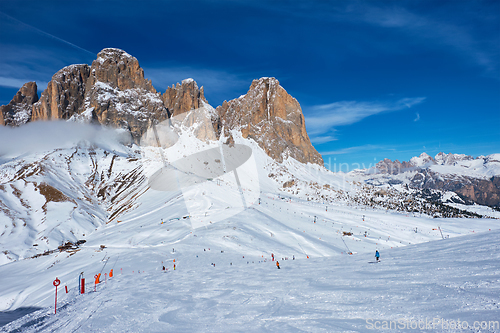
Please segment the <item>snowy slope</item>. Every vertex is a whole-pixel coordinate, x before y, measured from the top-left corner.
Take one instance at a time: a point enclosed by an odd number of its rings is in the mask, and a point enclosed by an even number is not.
[[[193,332],[275,331],[296,332],[369,332],[389,324],[393,328],[380,330],[386,332],[416,331],[439,332],[498,332],[500,286],[498,276],[500,270],[499,231],[493,231],[393,249],[382,250],[382,262],[374,263],[373,252],[355,256],[304,258],[281,261],[281,269],[277,270],[273,262],[256,256],[242,257],[228,251],[222,243],[206,252],[200,247],[180,247],[172,254],[170,246],[121,250],[116,262],[113,253],[106,270],[114,266],[115,276],[97,286],[97,291],[76,296],[76,275],[62,279],[70,286],[70,294],[60,294],[58,314],[53,315],[53,288],[48,277],[45,282],[44,294],[46,306],[1,328],[2,332],[161,332],[172,331]],[[8,265],[10,275],[22,270],[21,266]],[[162,261],[170,268],[166,273],[161,270]],[[177,269],[172,271],[172,258],[176,258]],[[98,252],[94,267],[103,256]],[[469,329],[463,330],[466,321]],[[460,330],[456,328],[460,320]]]
[[[228,172],[203,178],[193,165],[199,163],[203,170],[205,157],[216,158],[222,142],[201,140],[198,131],[182,130],[169,147],[137,146],[113,152],[82,143],[78,147],[22,156],[2,164],[0,196],[2,205],[0,220],[6,226],[0,238],[4,258],[1,266],[0,310],[12,319],[14,310],[31,307],[41,309],[2,328],[6,331],[145,331],[232,331],[237,330],[274,331],[281,327],[289,331],[364,331],[364,316],[389,319],[434,316],[455,319],[454,315],[473,317],[464,307],[454,314],[455,305],[470,302],[487,320],[499,312],[492,299],[498,296],[498,248],[493,244],[499,228],[498,219],[435,218],[424,214],[403,212],[364,204],[366,198],[374,198],[377,188],[355,182],[344,174],[335,174],[316,165],[304,165],[290,158],[281,163],[274,162],[253,140],[243,139],[238,132],[232,133],[236,146],[243,145],[252,151],[250,157],[230,167],[238,151],[226,150],[225,163]],[[106,284],[98,284],[98,292],[77,296],[78,276],[82,271],[87,279],[87,290],[93,290],[93,275],[107,273],[113,268],[116,276]],[[59,300],[62,307],[56,316],[50,315],[54,289],[51,284],[56,276],[71,290],[66,295],[60,287]],[[461,295],[462,288],[484,288],[492,292],[493,296]],[[61,251],[56,249],[68,241],[74,243],[81,238],[87,242]],[[382,251],[382,264],[372,264],[375,249]],[[436,290],[428,294],[422,277],[428,277]],[[414,302],[423,298],[434,305],[423,308]],[[388,193],[384,200],[397,203],[403,199]],[[465,265],[451,251],[465,254],[469,261]],[[281,261],[282,270],[277,271],[271,255]],[[455,281],[448,272],[464,269]],[[178,177],[157,178],[163,172],[168,176],[174,169]],[[433,267],[448,267],[444,273],[435,271]],[[477,253],[461,246],[483,249]],[[374,288],[367,288],[367,281],[374,282]],[[439,299],[447,295],[452,303]],[[479,233],[477,237],[458,237]],[[472,280],[467,275],[478,273]],[[26,225],[13,224],[25,220]],[[387,297],[393,285],[394,293]]]

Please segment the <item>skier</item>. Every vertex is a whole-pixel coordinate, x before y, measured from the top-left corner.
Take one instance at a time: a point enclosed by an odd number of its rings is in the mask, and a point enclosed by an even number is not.
[[[377,263],[380,259],[380,254],[378,250],[376,250],[375,257],[377,261]]]
[[[276,265],[279,270],[280,268],[280,266],[278,261],[276,261]]]

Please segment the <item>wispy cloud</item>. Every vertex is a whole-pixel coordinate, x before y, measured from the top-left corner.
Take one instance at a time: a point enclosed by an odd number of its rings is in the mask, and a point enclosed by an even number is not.
[[[381,150],[392,150],[394,149],[383,146],[367,144],[368,145],[357,146],[344,148],[336,150],[332,150],[328,151],[320,152],[322,156],[335,155],[339,155],[350,154],[368,151]]]
[[[311,142],[314,144],[320,144],[334,141],[338,140],[336,137],[329,135],[325,136],[315,136],[310,138]]]
[[[431,42],[436,45],[449,47],[452,52],[456,52],[470,59],[490,72],[496,72],[498,69],[498,58],[500,55],[500,49],[498,43],[498,34],[495,34],[493,39],[478,30],[474,30],[470,24],[464,24],[460,21],[459,12],[467,10],[463,8],[456,10],[460,5],[457,1],[456,5],[451,4],[446,11],[438,13],[427,12],[426,14],[417,13],[401,6],[385,6],[381,7],[365,4],[362,8],[358,8],[357,14],[357,18],[371,24],[392,29],[398,29],[409,35],[413,38]],[[487,24],[487,20],[473,15],[472,11],[462,12],[470,20],[481,20],[481,26]],[[448,15],[453,10],[458,11],[452,16]]]
[[[0,86],[4,87],[15,88],[19,89],[20,88],[27,82],[31,81],[30,80],[20,79],[19,78],[7,77],[0,76]],[[37,86],[39,84],[47,86],[47,82],[37,82]]]
[[[88,53],[89,55],[96,56],[96,54],[77,45],[66,40],[49,33],[17,19],[7,14],[0,11],[0,14],[9,20],[10,20],[35,32],[44,36],[65,44],[70,46],[78,50]]]
[[[415,117],[414,122],[416,122],[420,120],[420,116],[418,112],[416,114],[416,119]]]
[[[391,102],[369,102],[343,101],[327,104],[314,106],[307,109],[306,125],[313,142],[316,137],[327,137],[330,132],[336,127],[352,124],[360,121],[365,118],[370,116],[387,112],[392,112],[407,109],[423,102],[426,97],[418,97],[416,98],[405,98]]]
[[[424,42],[427,47],[444,48],[484,68],[487,74],[491,74],[498,79],[500,48],[498,41],[498,21],[500,17],[498,10],[498,2],[492,1],[452,1],[435,5],[432,1],[419,3],[404,1],[389,2],[383,1],[361,0],[357,1],[303,2],[299,5],[293,2],[287,5],[279,4],[272,6],[255,2],[255,6],[260,6],[264,9],[270,8],[281,13],[285,10],[290,15],[330,21],[345,22],[353,24],[368,24],[393,30],[406,35],[412,41],[418,43]],[[388,47],[388,43],[381,46]]]

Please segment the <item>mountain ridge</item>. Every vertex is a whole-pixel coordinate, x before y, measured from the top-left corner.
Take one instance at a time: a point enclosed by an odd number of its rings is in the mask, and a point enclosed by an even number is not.
[[[411,158],[410,161],[404,161],[385,159],[379,162],[372,168],[355,172],[356,175],[361,175],[365,182],[372,184],[405,184],[414,189],[425,190],[438,190],[455,192],[465,203],[471,204],[475,203],[492,207],[500,207],[500,154],[493,154],[475,157],[463,154],[456,154],[439,152],[434,158],[425,153]]]
[[[57,72],[37,100],[27,102],[15,97],[8,106],[2,106],[2,113],[0,123],[11,126],[19,126],[31,121],[50,120],[66,120],[96,123],[117,128],[123,128],[129,131],[133,142],[138,143],[143,134],[153,125],[175,116],[199,108],[212,108],[206,100],[203,87],[199,88],[194,79],[186,79],[169,88],[162,94],[156,91],[150,80],[146,79],[137,59],[126,52],[115,48],[104,48],[90,66],[85,64],[67,66]],[[211,118],[213,128],[218,138],[222,135],[231,138],[230,130],[242,130],[245,136],[251,136],[272,157],[280,161],[289,156],[302,162],[323,165],[322,157],[311,144],[305,129],[305,122],[299,103],[284,90],[274,78],[263,78],[253,82],[246,96],[247,106],[244,111],[236,108],[228,110],[222,106],[215,108]],[[247,133],[243,124],[228,120],[241,118],[253,113],[259,115],[262,108],[279,112],[282,117],[267,117],[266,131],[253,131]],[[258,101],[253,99],[259,95],[259,90],[266,90],[260,95],[269,95],[267,90],[270,85],[275,93],[270,101]],[[4,120],[12,118],[12,113],[16,114],[18,109],[23,109],[23,118],[15,123]],[[269,149],[270,140],[265,136],[270,133],[276,145]],[[262,86],[255,83],[267,80],[270,84]],[[235,105],[238,98],[225,103]],[[34,87],[36,95],[36,83]]]

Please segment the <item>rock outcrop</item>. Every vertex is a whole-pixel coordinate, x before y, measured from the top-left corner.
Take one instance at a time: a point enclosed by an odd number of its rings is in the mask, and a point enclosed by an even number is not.
[[[52,79],[48,84],[47,89],[42,93],[39,101],[33,106],[32,121],[43,120],[57,120],[61,119],[66,120],[79,112],[83,104],[86,84],[90,74],[90,70],[89,66],[85,64],[68,66],[60,70],[53,75]]]
[[[161,121],[168,118],[169,114],[164,106],[160,95],[153,87],[150,80],[144,79],[144,73],[136,58],[122,50],[109,48],[101,51],[91,66],[85,65],[73,65],[63,68],[54,75],[37,103],[33,106],[32,121],[43,120],[55,120],[59,119],[92,122],[129,130],[133,139],[137,143],[152,121]]]
[[[111,48],[101,50],[90,67],[84,64],[67,66],[55,74],[38,101],[36,95],[36,84],[31,83],[24,86],[9,105],[2,107],[0,122],[13,127],[28,121],[49,120],[68,120],[90,122],[126,129],[130,132],[134,142],[139,143],[142,136],[153,123],[159,123],[172,117],[169,126],[188,128],[201,140],[217,140],[222,134],[230,144],[233,140],[231,130],[239,130],[243,137],[254,139],[269,156],[280,162],[285,158],[291,157],[301,162],[323,165],[322,157],[313,147],[306,132],[304,117],[299,103],[283,89],[275,78],[263,78],[253,81],[247,94],[237,99],[232,100],[215,109],[209,105],[204,95],[203,87],[199,88],[194,80],[187,79],[168,88],[163,95],[157,92],[152,85],[151,81],[144,78],[144,72],[136,58],[122,50]],[[34,94],[26,92],[34,87]]]
[[[0,106],[0,125],[13,126],[19,126],[24,124],[31,120],[32,110],[33,104],[38,101],[37,86],[35,82],[28,82],[23,85],[10,102],[9,104]]]
[[[204,141],[217,139],[217,134],[216,125],[218,122],[218,116],[214,109],[207,101],[204,96],[204,92],[203,87],[199,88],[196,82],[192,79],[188,78],[177,84],[167,88],[162,98],[164,104],[172,118],[172,124],[176,127],[180,126],[186,129],[190,128],[198,139]]]
[[[216,109],[221,123],[216,125],[223,131],[219,134],[230,138],[230,131],[236,129],[241,131],[243,137],[255,140],[264,151],[271,157],[280,162],[285,158],[289,156],[303,163],[308,162],[323,165],[322,157],[311,144],[305,128],[305,123],[301,108],[297,100],[288,94],[275,78],[263,78],[253,81],[247,94],[228,102],[226,101]]]
[[[402,172],[408,171],[416,168],[414,164],[405,161],[401,162],[398,160],[393,161],[387,158],[379,162],[375,166],[378,171],[378,172],[383,173],[394,175],[396,175]]]
[[[487,179],[475,178],[468,176],[462,176],[441,174],[427,169],[423,169],[410,180],[410,187],[417,189],[435,189],[454,192],[466,202],[495,207],[500,207],[500,176],[494,176]]]
[[[165,106],[169,111],[172,116],[176,116],[182,113],[195,109],[197,109],[204,106],[204,103],[208,104],[204,96],[204,91],[202,86],[199,90],[197,83],[192,79],[184,79],[181,84],[172,85],[172,87],[168,87],[164,94],[162,95],[162,99]]]
[[[86,84],[84,103],[79,119],[97,121],[99,124],[128,129],[135,143],[139,143],[141,137],[146,131],[152,121],[161,121],[170,117],[164,105],[160,95],[153,87],[150,80],[144,78],[144,73],[136,58],[119,49],[107,48],[100,52],[90,68],[90,75]]]
[[[407,179],[409,186],[414,189],[425,190],[438,190],[455,192],[464,202],[496,207],[500,207],[500,176],[498,172],[500,165],[499,155],[480,156],[475,159],[471,156],[463,154],[451,154],[438,153],[434,158],[423,152],[419,157],[412,157],[409,162],[402,162],[385,159],[376,164],[376,172],[385,175],[403,175],[404,177],[399,176],[397,180],[401,183],[403,179]],[[384,178],[384,182],[391,183],[391,178]]]

